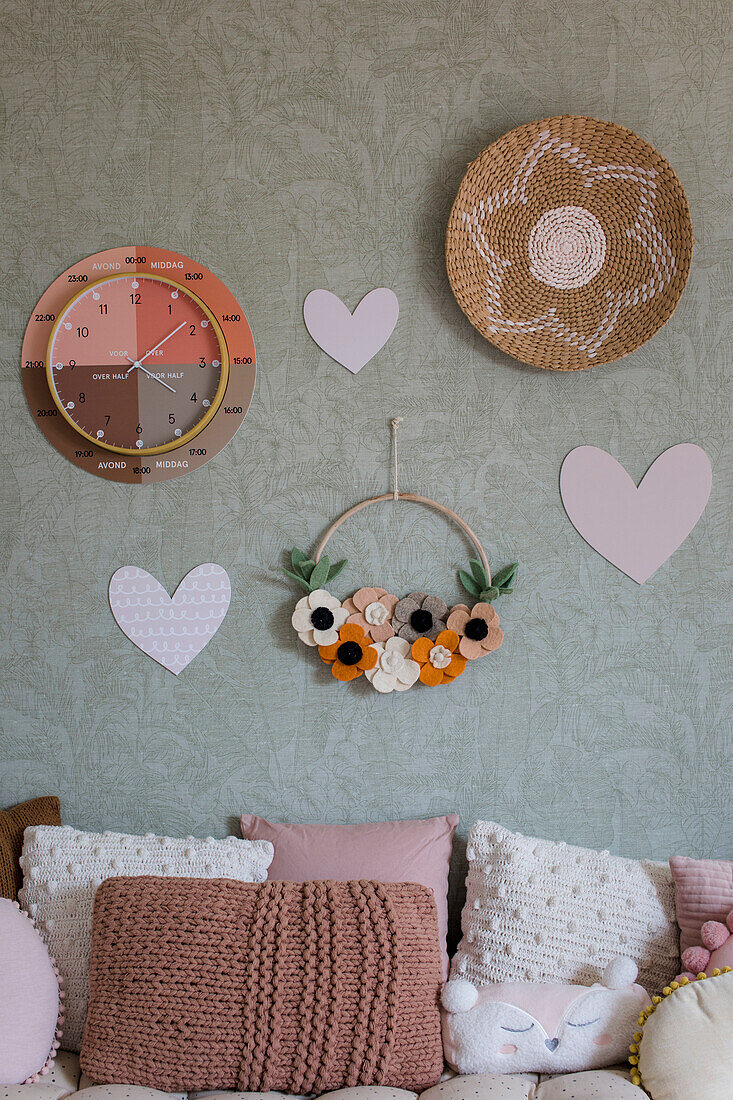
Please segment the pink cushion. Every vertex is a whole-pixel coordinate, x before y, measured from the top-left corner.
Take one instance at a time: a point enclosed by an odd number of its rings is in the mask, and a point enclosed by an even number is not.
[[[275,824],[255,815],[242,814],[241,826],[244,839],[264,839],[272,842],[275,850],[267,879],[300,882],[312,880],[368,880],[393,883],[408,882],[421,884],[432,890],[436,903],[444,977],[447,976],[448,962],[446,942],[448,915],[447,898],[448,876],[453,834],[460,818],[454,814],[427,819],[353,825],[325,825]]]
[[[56,1030],[59,1013],[59,987],[54,965],[31,919],[12,901],[0,897],[0,1085],[22,1084],[40,1073],[47,1073],[57,1046]]]
[[[681,952],[692,946],[701,944],[701,929],[703,924],[710,920],[724,922],[733,905],[733,860],[697,860],[681,856],[670,858],[670,866],[676,889],[676,915],[681,934]]]

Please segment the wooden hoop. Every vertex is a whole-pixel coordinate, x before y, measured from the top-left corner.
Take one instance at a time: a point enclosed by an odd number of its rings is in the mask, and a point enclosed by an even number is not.
[[[451,509],[431,499],[417,494],[400,492],[396,494],[392,492],[366,499],[348,509],[330,525],[316,548],[313,561],[318,562],[331,536],[345,521],[358,512],[371,505],[388,501],[398,501],[405,500],[419,503],[434,509],[450,518],[463,530],[473,543],[491,585],[491,574],[487,556],[477,536],[466,522]]]

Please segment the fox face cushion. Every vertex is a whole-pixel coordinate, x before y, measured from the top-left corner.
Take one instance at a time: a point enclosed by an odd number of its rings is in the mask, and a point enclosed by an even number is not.
[[[646,991],[635,983],[637,968],[631,959],[616,958],[607,966],[601,983],[588,986],[529,983],[502,983],[478,987],[463,978],[452,979],[442,987],[443,1042],[446,1059],[461,1074],[488,1073],[571,1073],[603,1067],[625,1060],[641,1011],[650,1002]]]

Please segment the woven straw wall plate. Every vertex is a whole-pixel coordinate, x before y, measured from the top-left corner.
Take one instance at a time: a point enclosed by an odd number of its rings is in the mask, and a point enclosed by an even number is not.
[[[688,202],[678,178],[665,158],[629,129],[583,116],[562,116],[529,123],[506,134],[469,165],[452,208],[447,231],[446,260],[450,282],[459,305],[482,335],[516,359],[539,368],[559,370],[584,369],[620,358],[646,342],[671,316],[687,280],[693,247],[693,234]]]

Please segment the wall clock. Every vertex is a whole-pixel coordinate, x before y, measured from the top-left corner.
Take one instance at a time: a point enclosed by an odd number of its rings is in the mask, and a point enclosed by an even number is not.
[[[26,329],[22,352],[24,390],[33,415],[49,441],[70,460],[87,471],[112,480],[144,484],[170,479],[200,467],[223,448],[243,422],[253,393],[256,369],[253,337],[242,308],[220,280],[200,264],[177,253],[158,248],[130,247],[110,249],[87,257],[60,275],[40,298]]]

